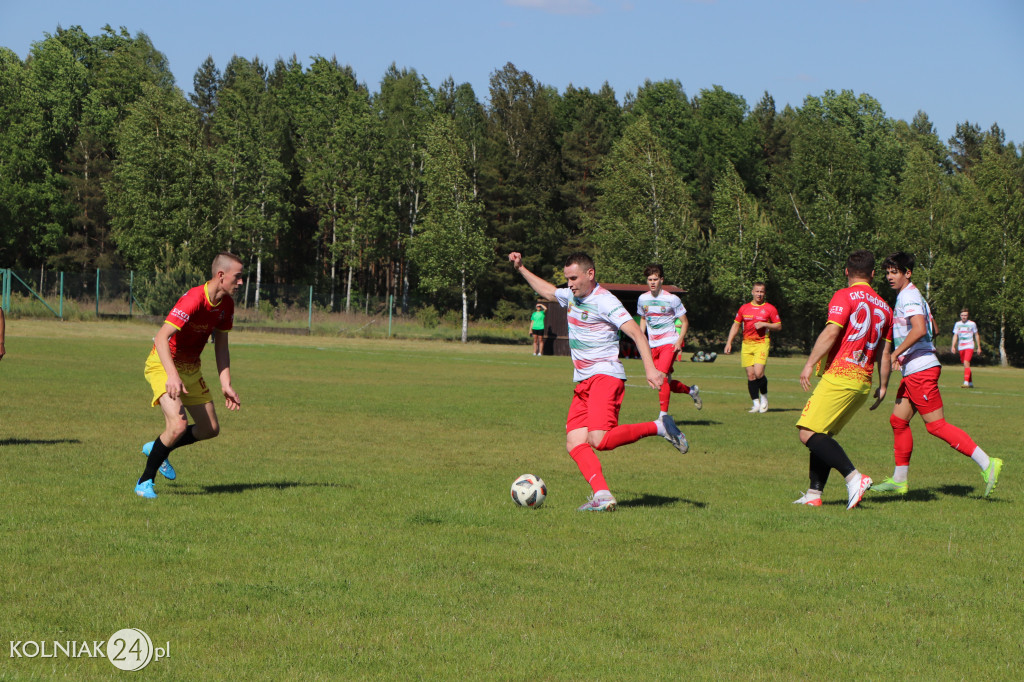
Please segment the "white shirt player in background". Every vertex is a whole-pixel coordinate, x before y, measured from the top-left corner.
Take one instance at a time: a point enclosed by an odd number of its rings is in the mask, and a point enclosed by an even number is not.
[[[651,388],[659,389],[666,376],[655,367],[649,346],[640,328],[616,297],[596,282],[596,270],[592,259],[583,252],[572,253],[566,260],[563,272],[568,284],[567,288],[558,288],[523,267],[521,254],[513,251],[507,258],[538,295],[548,301],[556,301],[567,310],[569,343],[576,385],[566,422],[566,448],[594,492],[590,499],[578,511],[613,511],[617,504],[603,476],[601,464],[594,451],[606,451],[650,436],[661,435],[683,454],[688,450],[688,443],[670,416],[662,415],[656,421],[633,424],[618,424],[618,416],[624,391],[626,374],[619,358],[618,331],[630,337],[639,351],[647,381]]]
[[[901,369],[903,376],[890,420],[893,429],[895,467],[893,476],[871,488],[874,492],[888,492],[904,495],[909,491],[908,475],[913,446],[913,438],[909,423],[915,413],[920,413],[929,433],[943,440],[953,448],[973,461],[980,467],[985,487],[983,496],[988,497],[995,488],[1003,463],[1001,459],[989,456],[961,429],[945,421],[942,398],[938,386],[941,367],[935,352],[930,310],[917,288],[911,281],[915,260],[912,254],[897,252],[890,255],[883,264],[888,283],[898,294],[893,314],[892,369]]]
[[[668,377],[659,390],[659,402],[662,415],[667,414],[671,393],[688,393],[699,411],[703,407],[697,384],[689,386],[680,381],[672,380],[672,371],[675,359],[685,342],[685,335],[689,326],[686,310],[678,296],[663,290],[664,280],[663,267],[659,264],[650,264],[645,269],[644,273],[649,290],[639,296],[636,313],[640,316],[640,329],[646,332],[656,368]],[[677,333],[676,320],[682,323]]]
[[[964,377],[963,388],[974,388],[971,367],[971,362],[974,352],[981,353],[980,339],[976,323],[969,319],[969,310],[965,307],[960,313],[960,320],[953,326],[953,337],[951,352],[958,353],[964,368]]]

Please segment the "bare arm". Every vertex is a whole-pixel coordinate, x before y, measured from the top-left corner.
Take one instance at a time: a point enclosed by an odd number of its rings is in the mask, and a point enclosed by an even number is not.
[[[641,330],[638,324],[632,320],[629,320],[620,327],[620,331],[628,336],[634,341],[643,362],[648,383],[653,389],[659,389],[665,378],[665,374],[655,368],[650,348],[645,335]]]
[[[741,326],[739,322],[734,321],[734,322],[729,332],[726,343],[724,349],[724,354],[731,354],[732,348],[732,343],[739,330]]]
[[[522,265],[522,254],[517,252],[513,252],[508,255],[508,258],[517,272],[519,272],[538,295],[545,300],[552,302],[556,300],[555,293],[557,288],[552,284],[532,273]]]
[[[820,334],[813,347],[810,355],[800,375],[800,382],[803,389],[807,392],[811,387],[810,378],[814,370],[815,365],[827,355],[843,332],[843,327],[836,324],[828,323]]]
[[[882,402],[886,394],[891,371],[891,354],[892,346],[891,341],[885,341],[882,352],[877,359],[879,375],[879,386],[874,393],[876,400],[869,409],[874,411]]]
[[[158,331],[154,339],[155,349],[167,376],[165,388],[168,395],[172,400],[176,399],[187,392],[174,364],[169,345],[169,339],[179,330],[171,324],[165,322]]]
[[[676,352],[680,351],[685,344],[685,337],[689,327],[688,317],[684,313],[679,319],[681,320],[681,324],[677,340],[674,345],[674,348]]]
[[[976,331],[974,334],[975,346],[977,353],[980,354],[982,353],[979,334]],[[0,335],[0,346],[2,346],[2,335]]]
[[[764,329],[771,331],[777,331],[781,330],[782,326],[781,321],[773,323],[763,322],[756,322],[754,325],[755,329],[759,330]]]
[[[214,350],[222,392],[225,398],[225,406],[230,410],[236,410],[240,408],[240,398],[231,385],[230,366],[230,358],[228,338],[228,332],[214,331]]]

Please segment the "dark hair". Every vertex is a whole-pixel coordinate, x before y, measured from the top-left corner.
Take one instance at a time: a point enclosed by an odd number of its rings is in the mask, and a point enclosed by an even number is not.
[[[891,254],[887,257],[883,263],[883,270],[895,269],[902,273],[906,273],[913,270],[915,265],[915,259],[913,255],[902,251],[898,251]]]
[[[664,273],[662,265],[654,263],[651,263],[645,268],[644,273],[645,278],[649,277],[652,275],[657,274],[659,278],[664,278]]]
[[[766,283],[762,281],[755,281],[752,286],[752,288],[756,287],[761,286],[766,288]]]
[[[865,249],[861,249],[851,253],[847,260],[845,267],[849,275],[866,278],[870,278],[874,270],[875,262],[875,257],[871,251]]]
[[[232,262],[243,264],[241,258],[234,254],[226,251],[217,254],[213,260],[211,266],[211,275],[215,277],[218,271],[227,267],[227,263]]]
[[[959,312],[964,313],[969,313],[969,309],[966,307],[965,307]]]
[[[578,265],[582,270],[596,269],[594,262],[590,256],[584,252],[574,252],[567,257],[565,262],[564,267],[568,267],[574,264]]]

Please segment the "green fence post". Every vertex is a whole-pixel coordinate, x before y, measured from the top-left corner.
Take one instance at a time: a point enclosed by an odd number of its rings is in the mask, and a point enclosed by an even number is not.
[[[311,334],[312,309],[313,301],[313,288],[311,285],[309,288],[308,320],[308,328]]]
[[[389,295],[389,315],[388,334],[388,338],[391,338],[392,321],[393,303],[394,295]]]
[[[0,306],[5,312],[9,312],[8,294],[9,276],[9,270],[5,268],[6,269],[0,269]]]
[[[100,269],[97,267],[96,276],[95,306],[95,312],[97,317],[99,317],[99,309],[100,287]]]
[[[63,321],[63,298],[64,278],[64,274],[61,270],[60,275],[59,298],[59,318]]]

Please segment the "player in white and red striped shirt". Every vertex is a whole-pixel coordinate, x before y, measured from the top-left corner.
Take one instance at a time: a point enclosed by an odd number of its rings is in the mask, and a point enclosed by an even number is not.
[[[672,379],[673,364],[684,343],[685,335],[689,325],[685,307],[677,295],[664,291],[664,271],[661,265],[652,263],[645,268],[644,274],[649,291],[639,295],[636,313],[641,316],[640,329],[646,332],[656,368],[668,377],[659,390],[659,402],[662,415],[667,413],[671,393],[688,393],[699,411],[703,407],[698,385],[689,386],[682,382]],[[680,329],[676,329],[677,320],[681,322]]]
[[[652,422],[619,425],[618,416],[624,392],[626,374],[619,358],[618,331],[624,333],[634,341],[642,359],[648,385],[657,390],[665,380],[665,375],[655,367],[649,346],[642,331],[616,297],[597,283],[594,262],[586,253],[578,252],[567,257],[563,271],[568,283],[567,288],[559,288],[524,268],[520,252],[508,254],[509,261],[541,298],[558,303],[567,309],[569,343],[576,384],[566,423],[566,448],[593,490],[591,500],[579,507],[579,511],[613,511],[617,504],[603,476],[601,464],[594,451],[606,451],[650,436],[661,435],[682,453],[688,451],[688,443],[670,416],[664,415]]]

